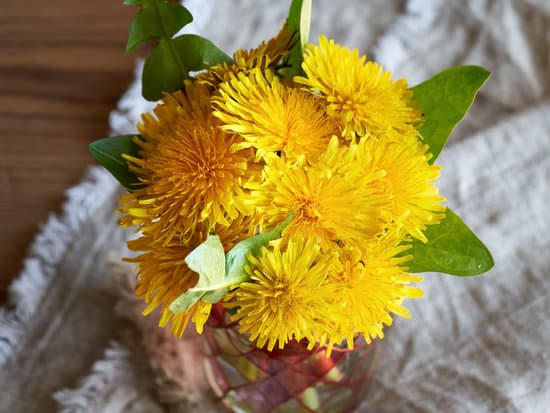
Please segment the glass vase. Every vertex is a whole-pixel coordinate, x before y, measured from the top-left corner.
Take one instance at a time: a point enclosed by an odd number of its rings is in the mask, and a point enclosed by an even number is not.
[[[208,343],[204,362],[206,377],[214,393],[221,403],[229,412],[267,413],[320,412],[327,413],[352,412],[364,398],[369,377],[374,367],[375,356],[374,345],[368,345],[362,337],[355,338],[353,350],[348,350],[347,346],[333,348],[331,355],[327,358],[326,347],[318,347],[307,351],[307,341],[289,342],[283,350],[268,351],[257,347],[249,341],[246,335],[240,334],[236,325],[229,322],[226,314],[218,308],[213,311],[203,333]]]

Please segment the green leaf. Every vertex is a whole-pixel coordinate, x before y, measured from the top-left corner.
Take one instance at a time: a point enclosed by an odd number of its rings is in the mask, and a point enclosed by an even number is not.
[[[215,234],[209,234],[206,241],[193,250],[185,259],[186,264],[194,271],[199,274],[199,279],[196,285],[182,294],[169,305],[170,312],[177,313],[186,311],[200,299],[213,304],[222,299],[232,285],[242,282],[249,278],[244,267],[249,264],[247,255],[259,256],[262,247],[272,240],[277,238],[290,222],[292,213],[286,220],[272,231],[253,236],[240,242],[229,251],[226,258],[219,236]]]
[[[142,80],[142,94],[147,100],[154,101],[159,100],[165,92],[170,93],[182,88],[183,80],[188,77],[188,71],[198,71],[223,62],[232,63],[232,59],[208,40],[196,35],[186,34],[173,39],[162,39],[158,45],[145,61]]]
[[[155,101],[160,99],[164,92],[171,93],[181,88],[186,75],[186,69],[178,59],[169,40],[162,39],[155,49],[151,53],[146,60],[144,64],[142,78],[142,94],[144,98],[150,101]]]
[[[185,262],[189,268],[199,274],[199,279],[195,287],[206,287],[223,281],[225,273],[225,255],[222,243],[218,235],[214,234],[208,234],[207,239],[185,257]]]
[[[293,214],[290,214],[284,222],[271,231],[255,235],[236,244],[228,253],[226,259],[226,281],[234,284],[247,280],[248,276],[245,270],[246,265],[249,265],[248,254],[257,257],[260,253],[262,247],[266,245],[271,241],[279,237],[282,232],[289,224],[292,218]]]
[[[173,39],[174,46],[182,61],[186,68],[190,71],[197,71],[205,69],[211,66],[223,63],[232,64],[233,62],[232,58],[226,54],[209,40],[200,36],[192,34],[184,34]]]
[[[220,301],[225,295],[229,290],[229,286],[225,286],[227,287],[221,287],[214,290],[203,293],[204,294],[201,299],[206,302],[213,304],[214,304]]]
[[[494,261],[488,249],[456,214],[451,210],[447,208],[446,217],[437,225],[429,226],[425,232],[428,242],[424,243],[415,239],[410,250],[405,253],[412,255],[412,260],[403,264],[413,273],[426,272],[438,272],[461,276],[467,276],[480,275],[493,267]]]
[[[301,18],[301,13],[303,4],[303,0],[292,0],[289,9],[287,21],[288,26],[290,29],[299,30]]]
[[[300,43],[301,48],[307,44],[309,36],[312,4],[312,0],[293,0],[289,8],[288,23],[289,29],[298,31],[300,35]]]
[[[121,155],[126,154],[135,157],[139,157],[139,146],[133,142],[134,135],[123,135],[119,136],[115,136],[98,140],[90,144],[89,148],[92,155],[97,162],[103,166],[125,187],[129,189],[135,189],[141,184],[136,175],[128,170],[127,162]]]
[[[289,52],[284,62],[284,66],[286,67],[285,74],[296,75],[304,75],[301,67],[303,60],[303,50],[308,41],[309,35],[311,14],[312,0],[292,0],[287,21],[287,30],[298,33],[299,37],[298,41]]]
[[[418,108],[424,115],[424,120],[420,130],[424,142],[429,145],[430,151],[433,155],[429,163],[433,163],[443,148],[454,127],[460,122],[470,107],[478,91],[489,77],[491,73],[480,66],[456,66],[441,72],[430,79],[412,88],[413,95],[412,99],[419,104]]]
[[[153,39],[159,39],[159,43],[145,61],[142,79],[142,94],[147,100],[154,101],[159,100],[165,92],[170,93],[180,89],[189,75],[189,71],[198,71],[223,62],[232,63],[232,59],[208,40],[199,36],[188,34],[172,38],[180,29],[192,21],[192,16],[187,9],[178,2],[172,2],[165,0],[125,0],[125,4],[138,5],[142,7],[135,17],[130,28],[128,42],[126,48],[127,52],[131,51],[146,42]]]
[[[169,306],[169,310],[173,313],[176,314],[184,312],[188,310],[195,304],[204,296],[205,292],[193,292],[187,291],[174,300]]]
[[[189,268],[199,274],[199,279],[194,289],[190,289],[183,293],[169,305],[169,310],[174,313],[178,313],[186,311],[200,299],[209,298],[208,303],[212,299],[218,298],[213,303],[217,302],[222,298],[226,291],[221,293],[215,288],[211,288],[212,285],[217,285],[223,282],[225,273],[225,256],[223,246],[218,235],[214,234],[208,234],[207,239],[185,257],[185,262]],[[207,296],[208,291],[216,293]]]
[[[126,5],[133,5],[140,6],[147,0],[123,0],[123,4]]]
[[[142,8],[136,15],[130,26],[128,41],[126,48],[126,52],[130,52],[147,41],[159,38],[170,38],[175,34],[183,27],[191,22],[193,18],[189,11],[179,3],[175,3],[163,1],[154,1],[148,0],[143,3]]]

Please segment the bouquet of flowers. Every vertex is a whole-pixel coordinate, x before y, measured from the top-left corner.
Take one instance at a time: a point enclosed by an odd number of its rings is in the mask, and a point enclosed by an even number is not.
[[[146,99],[159,102],[153,113],[144,114],[138,128],[140,134],[110,137],[92,143],[91,152],[129,191],[120,200],[121,226],[135,226],[139,237],[127,245],[140,254],[127,260],[138,264],[137,294],[147,302],[146,315],[160,306],[161,324],[180,337],[191,319],[200,334],[207,321],[243,337],[254,348],[270,355],[294,354],[298,342],[306,354],[322,354],[313,365],[324,371],[292,393],[301,409],[322,409],[318,394],[310,393],[321,376],[326,380],[343,381],[335,363],[322,362],[371,340],[384,337],[384,327],[392,324],[393,315],[410,317],[403,300],[422,297],[419,272],[432,271],[464,276],[482,274],[494,265],[488,249],[446,205],[435,184],[441,168],[434,163],[455,125],[462,119],[489,73],[475,66],[453,67],[412,88],[405,79],[396,80],[378,64],[321,35],[316,44],[307,41],[312,0],[292,0],[287,21],[275,37],[251,50],[237,50],[231,58],[207,39],[193,34],[175,35],[193,17],[181,4],[162,0],[124,0],[140,8],[129,30],[128,52],[151,40],[159,41],[144,63],[142,91]],[[251,381],[262,381],[265,376],[245,374],[242,366],[235,368]]]

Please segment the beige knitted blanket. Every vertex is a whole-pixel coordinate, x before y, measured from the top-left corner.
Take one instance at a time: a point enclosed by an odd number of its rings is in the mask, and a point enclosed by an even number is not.
[[[494,73],[464,124],[459,127],[438,162],[444,166],[440,187],[448,202],[490,247],[496,262],[495,268],[483,277],[464,279],[429,273],[422,284],[426,298],[408,303],[413,320],[398,320],[382,344],[379,365],[360,412],[549,412],[550,404],[550,221],[547,212],[550,201],[550,2],[546,0],[345,0],[341,2],[318,0],[314,1],[313,35],[323,32],[374,57],[398,77],[407,76],[413,85],[448,66],[460,64],[482,64]],[[116,227],[114,209],[121,189],[105,171],[95,166],[79,186],[69,190],[62,215],[50,217],[30,247],[22,274],[11,286],[10,306],[0,310],[0,412],[20,413],[49,412],[198,412],[221,411],[211,403],[202,375],[198,349],[201,340],[192,334],[178,341],[156,326],[156,315],[141,318],[142,304],[133,298],[133,269],[118,263],[127,253],[124,241],[133,234]],[[196,17],[194,30],[210,37],[226,51],[250,46],[275,33],[286,12],[287,3],[264,0],[187,0]],[[152,107],[140,99],[137,82],[120,101],[110,120],[112,133],[131,133],[140,113]]]

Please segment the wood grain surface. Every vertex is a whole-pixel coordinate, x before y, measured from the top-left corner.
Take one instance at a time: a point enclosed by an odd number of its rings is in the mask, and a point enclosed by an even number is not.
[[[51,212],[57,212],[64,198],[64,191],[80,181],[88,165],[95,163],[88,152],[88,143],[105,136],[108,131],[108,115],[131,81],[133,65],[136,55],[124,55],[124,48],[130,21],[137,9],[122,5],[122,0],[97,0],[86,2],[70,0],[27,0],[23,1],[2,1],[0,12],[0,302],[4,301],[7,285],[22,269],[22,261],[35,233]]]

